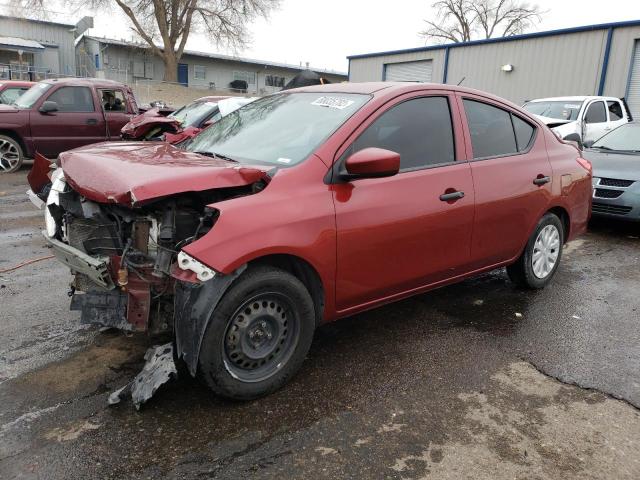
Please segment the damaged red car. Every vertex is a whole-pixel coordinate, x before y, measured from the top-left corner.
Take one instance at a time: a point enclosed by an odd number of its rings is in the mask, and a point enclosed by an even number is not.
[[[590,215],[591,168],[578,149],[558,139],[544,124],[512,103],[475,90],[447,85],[400,83],[365,83],[316,86],[282,92],[256,100],[215,123],[196,137],[184,151],[162,142],[101,143],[63,153],[50,185],[34,179],[32,187],[45,202],[46,240],[60,260],[73,272],[71,309],[80,310],[82,321],[134,331],[172,331],[176,357],[220,396],[248,400],[272,392],[288,381],[300,367],[309,350],[315,329],[321,324],[504,266],[514,283],[531,289],[547,286],[558,269],[564,244],[584,232]]]
[[[158,108],[153,108],[134,118],[121,129],[121,135],[123,140],[163,140],[174,145],[194,137],[204,129],[242,106],[256,99],[249,97],[208,96],[193,101],[168,115],[163,115]]]

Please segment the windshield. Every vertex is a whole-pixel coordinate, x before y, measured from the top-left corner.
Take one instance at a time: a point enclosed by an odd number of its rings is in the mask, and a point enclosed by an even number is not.
[[[37,83],[28,90],[17,99],[14,103],[14,105],[20,108],[31,108],[38,100],[47,91],[52,87],[52,83]]]
[[[629,123],[621,126],[610,132],[595,142],[592,146],[592,148],[627,152],[640,152],[640,124],[636,123]]]
[[[217,105],[217,103],[211,102],[196,102],[183,106],[168,116],[175,119],[181,123],[182,127],[196,126],[213,112]]]
[[[248,104],[228,115],[199,134],[187,148],[191,151],[202,152],[224,156],[243,163],[255,163],[285,166],[295,165],[308,157],[314,149],[369,100],[369,95],[336,93],[284,93],[265,97]]]
[[[525,110],[533,114],[550,118],[562,121],[568,121],[577,120],[580,109],[583,103],[582,101],[539,101],[527,103],[523,106]]]

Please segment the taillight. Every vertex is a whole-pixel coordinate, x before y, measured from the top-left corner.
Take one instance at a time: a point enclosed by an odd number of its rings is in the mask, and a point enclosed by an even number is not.
[[[582,158],[583,157],[578,157],[577,159],[577,163],[580,165],[591,174],[592,172],[592,166],[591,162],[586,159]]]

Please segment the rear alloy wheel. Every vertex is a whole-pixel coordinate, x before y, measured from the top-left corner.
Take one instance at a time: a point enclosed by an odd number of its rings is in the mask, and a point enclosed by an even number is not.
[[[561,220],[554,214],[548,213],[539,221],[522,254],[515,263],[507,267],[507,272],[511,280],[519,286],[532,289],[541,289],[551,280],[557,269],[561,258],[564,241],[564,233]]]
[[[285,384],[299,369],[310,347],[315,327],[315,313],[312,299],[304,284],[294,276],[280,269],[264,266],[254,266],[249,268],[234,282],[216,307],[203,338],[199,362],[199,375],[215,393],[228,398],[240,400],[249,400],[271,393]]]
[[[14,139],[4,135],[0,135],[0,173],[9,173],[14,172],[19,169],[23,162],[24,156],[20,144]]]

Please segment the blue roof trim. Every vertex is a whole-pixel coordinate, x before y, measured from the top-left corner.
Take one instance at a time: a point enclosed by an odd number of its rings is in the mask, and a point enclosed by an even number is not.
[[[349,60],[354,59],[399,54],[420,52],[477,45],[505,42],[528,39],[583,32],[613,29],[623,27],[640,26],[640,20],[632,20],[630,21],[616,22],[560,29],[540,32],[536,32],[504,37],[477,40],[466,42],[452,43],[404,49],[347,56]]]

